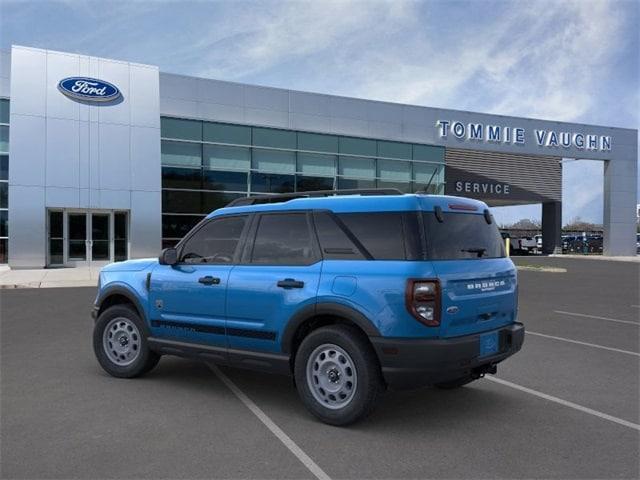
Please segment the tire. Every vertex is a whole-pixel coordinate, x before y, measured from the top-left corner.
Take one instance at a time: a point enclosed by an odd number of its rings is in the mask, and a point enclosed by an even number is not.
[[[371,413],[383,388],[383,382],[380,367],[375,353],[363,334],[354,328],[344,325],[331,325],[311,332],[302,342],[295,356],[294,373],[296,388],[305,407],[315,416],[325,423],[338,426],[344,426],[362,419]]]
[[[93,346],[96,357],[101,367],[112,376],[122,378],[132,378],[140,376],[152,370],[159,361],[160,355],[150,350],[147,341],[148,331],[145,324],[133,307],[121,304],[112,306],[102,312],[95,323],[93,335]]]
[[[450,390],[459,388],[472,382],[476,380],[476,379],[470,376],[466,376],[446,382],[440,383],[433,385],[437,388],[446,390]]]

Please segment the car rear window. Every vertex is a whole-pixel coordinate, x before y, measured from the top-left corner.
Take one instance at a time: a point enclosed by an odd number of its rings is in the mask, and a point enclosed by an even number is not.
[[[504,243],[497,226],[494,221],[489,225],[483,215],[464,213],[442,213],[442,221],[441,223],[433,212],[423,212],[428,257],[432,260],[449,260],[505,257]]]

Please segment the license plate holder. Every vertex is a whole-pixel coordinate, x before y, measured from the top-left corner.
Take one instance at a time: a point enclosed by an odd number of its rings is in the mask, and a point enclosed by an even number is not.
[[[499,352],[500,345],[498,331],[480,335],[479,357],[485,357],[493,355]]]

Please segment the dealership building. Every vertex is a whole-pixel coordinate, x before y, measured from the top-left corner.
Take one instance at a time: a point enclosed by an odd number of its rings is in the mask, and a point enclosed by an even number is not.
[[[604,161],[604,255],[636,255],[637,130],[549,121],[425,107],[311,93],[163,73],[155,66],[13,45],[11,51],[0,51],[0,262],[15,268],[82,266],[157,255],[162,247],[173,245],[207,213],[241,196],[299,191],[364,188],[396,188],[402,191],[458,195],[480,199],[492,206],[541,204],[544,252],[558,252],[561,242],[562,160],[569,158]]]

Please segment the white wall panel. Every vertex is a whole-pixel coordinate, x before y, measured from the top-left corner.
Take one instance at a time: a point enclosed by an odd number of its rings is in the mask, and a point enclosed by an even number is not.
[[[80,165],[79,154],[80,150],[79,135],[79,121],[67,120],[55,118],[47,118],[46,126],[46,143],[47,147],[46,160],[46,186],[74,187],[78,189],[79,185]]]
[[[46,63],[47,58],[46,51],[42,50],[19,47],[12,48],[11,87],[11,93],[12,100],[11,109],[13,113],[19,114],[45,116],[46,112],[46,94],[47,90]]]
[[[287,90],[265,87],[249,86],[245,86],[244,96],[245,98],[245,106],[249,109],[274,110],[284,112],[288,112],[289,108],[289,95]]]
[[[131,192],[128,190],[110,190],[102,189],[100,192],[99,208],[106,209],[131,209]]]
[[[218,121],[222,122],[237,123],[244,123],[244,108],[240,106],[219,104],[201,102],[197,104],[197,111],[196,118],[208,119],[209,118],[214,118]]]
[[[289,128],[289,113],[282,111],[269,110],[250,108],[245,108],[245,122],[249,124],[268,126],[283,128]]]
[[[132,66],[130,70],[130,86],[129,99],[131,114],[131,125],[158,128],[160,127],[159,108],[159,86],[157,69],[148,67],[136,66]]]
[[[47,207],[74,208],[79,208],[80,206],[79,189],[75,188],[51,187],[46,187],[45,192],[45,203]]]
[[[115,85],[120,89],[122,96],[121,101],[107,104],[97,104],[91,107],[99,111],[99,121],[102,123],[115,123],[128,126],[131,122],[131,117],[130,112],[131,104],[129,84],[130,78],[130,69],[127,63],[99,59],[99,74],[97,78],[111,83]]]
[[[99,157],[100,189],[129,190],[131,186],[130,171],[130,127],[125,125],[103,123],[99,125]]]
[[[160,134],[158,128],[131,127],[131,160],[130,164],[131,172],[131,188],[135,190],[158,191],[161,183],[161,164],[159,160],[161,155],[160,148]]]
[[[77,55],[72,55],[53,52],[47,52],[47,82],[46,113],[48,117],[67,119],[74,120],[79,120],[80,103],[61,94],[58,88],[58,82],[65,77],[80,76],[79,61]]]
[[[130,232],[131,254],[132,258],[153,257],[159,254],[161,247],[161,192],[151,192],[131,191],[131,219],[130,223],[131,227]]]
[[[5,50],[0,50],[0,78],[4,78],[9,79],[11,70],[11,55],[9,51]]]
[[[198,79],[198,89],[197,100],[204,102],[241,107],[244,105],[244,85],[207,79]]]
[[[10,185],[39,186],[44,186],[45,180],[46,130],[44,117],[34,116],[17,115],[12,112],[10,119],[10,157],[9,180]],[[10,107],[13,111],[13,101]]]
[[[9,205],[15,207],[9,209],[9,223],[10,227],[9,244],[9,261],[12,266],[39,268],[45,264],[46,241],[45,243],[46,228],[44,202],[45,188],[41,186],[29,186],[11,185],[9,192]]]

